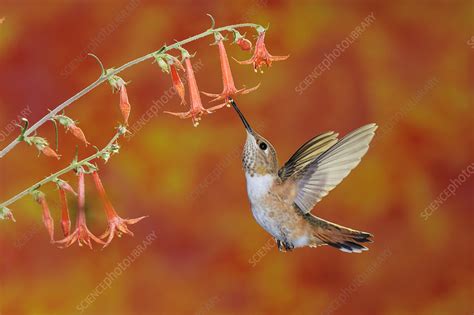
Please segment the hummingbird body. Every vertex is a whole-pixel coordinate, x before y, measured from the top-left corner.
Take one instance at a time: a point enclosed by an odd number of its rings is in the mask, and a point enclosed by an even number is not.
[[[275,238],[279,249],[283,251],[305,246],[316,247],[322,245],[329,245],[345,252],[355,252],[359,253],[368,249],[359,243],[370,242],[371,234],[344,227],[319,218],[310,213],[315,204],[346,177],[349,173],[359,162],[368,149],[368,144],[372,139],[377,126],[373,124],[366,125],[352,132],[343,138],[338,140],[338,134],[333,132],[327,132],[308,140],[279,170],[276,152],[272,145],[263,137],[253,131],[233,100],[229,99],[231,103],[243,122],[247,132],[247,136],[242,159],[247,185],[247,191],[253,215],[258,224]]]
[[[276,176],[270,175],[251,175],[246,172],[247,190],[253,215],[256,221],[269,233],[283,244],[286,244],[288,248],[308,246],[313,240],[311,233],[312,230],[309,222],[292,207],[294,197],[291,192],[294,191],[294,187],[282,184]]]
[[[274,176],[269,174],[264,175],[252,174],[246,173],[247,191],[253,215],[256,221],[270,234],[277,239],[282,240],[286,238],[286,232],[290,231],[289,225],[291,225],[293,220],[289,220],[289,212],[280,210],[287,208],[288,204],[275,190],[278,190],[277,183],[278,179]]]

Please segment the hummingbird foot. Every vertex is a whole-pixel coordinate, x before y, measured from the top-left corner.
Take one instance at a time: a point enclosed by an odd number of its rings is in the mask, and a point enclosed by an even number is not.
[[[294,249],[294,245],[290,243],[285,241],[281,241],[277,239],[277,243],[278,249],[282,252],[292,251]]]

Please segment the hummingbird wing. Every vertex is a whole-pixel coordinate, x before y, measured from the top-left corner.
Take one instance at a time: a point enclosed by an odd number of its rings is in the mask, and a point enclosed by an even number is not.
[[[292,178],[296,183],[297,191],[294,203],[300,208],[303,213],[309,213],[315,205],[345,178],[349,174],[351,170],[357,166],[366,152],[377,128],[377,124],[368,124],[357,129],[348,134],[324,152],[320,154],[312,161],[306,165],[303,169],[293,175]]]
[[[308,164],[312,162],[322,153],[326,151],[335,144],[337,143],[338,139],[338,134],[332,131],[331,131],[318,135],[308,141],[299,148],[290,158],[283,166],[278,172],[279,177],[284,181],[300,171],[305,168]]]

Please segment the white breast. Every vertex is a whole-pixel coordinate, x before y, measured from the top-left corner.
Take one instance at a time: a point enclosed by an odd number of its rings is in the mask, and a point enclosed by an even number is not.
[[[280,224],[275,217],[270,217],[267,213],[273,209],[269,209],[263,199],[268,193],[274,182],[274,177],[271,175],[254,175],[253,177],[246,173],[247,186],[247,190],[249,198],[251,205],[253,215],[257,222],[268,232],[277,238],[282,238],[280,228],[279,229]]]
[[[246,172],[247,189],[248,195],[250,200],[252,204],[259,202],[261,198],[266,195],[273,184],[275,178],[271,175],[257,175],[251,176]]]

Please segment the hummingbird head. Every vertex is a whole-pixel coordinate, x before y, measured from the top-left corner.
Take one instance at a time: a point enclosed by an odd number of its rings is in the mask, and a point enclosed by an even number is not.
[[[229,100],[241,119],[247,132],[247,137],[243,151],[243,167],[245,172],[252,176],[255,174],[262,175],[272,174],[276,175],[278,170],[278,164],[276,152],[271,143],[252,129],[232,98],[229,98]]]

